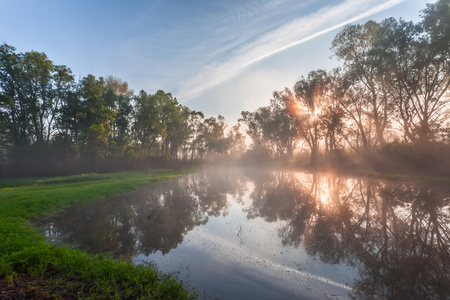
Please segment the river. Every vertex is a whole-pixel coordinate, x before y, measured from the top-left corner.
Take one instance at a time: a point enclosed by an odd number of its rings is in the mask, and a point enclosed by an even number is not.
[[[133,260],[134,263],[156,265],[161,272],[175,276],[190,288],[197,290],[200,299],[351,299],[445,299],[450,296],[450,190],[428,186],[338,175],[252,168],[222,168],[203,170],[172,181],[158,184],[130,193],[70,208],[42,221],[42,229],[48,238],[55,242],[69,244],[92,253],[108,252],[115,257]]]

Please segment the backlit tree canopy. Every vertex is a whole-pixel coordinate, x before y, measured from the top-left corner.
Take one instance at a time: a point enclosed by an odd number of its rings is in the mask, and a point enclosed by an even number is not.
[[[253,112],[242,112],[242,119],[253,142],[252,148],[261,152],[283,154],[276,141],[290,137],[310,153],[310,163],[315,164],[319,153],[331,154],[348,149],[358,152],[377,149],[395,141],[417,145],[425,145],[438,142],[448,143],[449,119],[450,56],[449,55],[450,3],[444,0],[428,5],[422,13],[423,20],[417,24],[391,18],[379,22],[369,21],[364,24],[347,25],[335,36],[331,48],[337,58],[343,62],[343,66],[331,71],[317,70],[310,72],[307,77],[296,82],[292,90],[287,88],[281,92],[275,92],[276,96],[269,107],[262,107]],[[283,97],[287,99],[289,109],[285,110],[282,118],[278,118],[280,110],[274,109],[274,101],[280,101]],[[283,128],[273,138],[273,128]],[[287,120],[291,120],[292,127],[283,127]]]

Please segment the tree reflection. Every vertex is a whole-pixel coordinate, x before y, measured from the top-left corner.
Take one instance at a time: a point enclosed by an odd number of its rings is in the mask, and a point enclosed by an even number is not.
[[[359,266],[361,276],[356,280],[353,292],[353,298],[370,299],[376,298],[389,299],[445,299],[450,296],[450,254],[449,249],[450,193],[426,186],[386,183],[367,180],[346,179],[342,177],[282,172],[264,174],[255,179],[255,190],[250,194],[252,206],[247,210],[249,218],[261,217],[270,222],[284,219],[288,224],[279,230],[279,234],[284,245],[303,246],[310,255],[317,255],[325,263],[346,263]]]
[[[162,184],[123,196],[81,207],[75,207],[54,218],[46,226],[48,234],[65,243],[80,245],[90,252],[112,251],[116,256],[130,258],[139,253],[150,254],[160,250],[164,255],[182,242],[185,234],[196,226],[207,223],[211,216],[219,217],[227,215],[231,197],[241,206],[248,219],[262,218],[267,222],[283,221],[278,233],[283,246],[303,247],[308,254],[319,257],[323,262],[334,264],[345,262],[358,268],[360,274],[354,283],[352,297],[359,299],[445,299],[450,297],[450,191],[440,190],[434,187],[331,176],[323,174],[309,174],[284,171],[255,170],[249,168],[238,174],[235,170],[200,172],[166,184]]]
[[[355,295],[360,298],[371,298],[376,294],[388,299],[432,299],[437,298],[446,299],[450,296],[449,283],[450,268],[449,245],[449,193],[441,192],[426,186],[417,187],[405,185],[395,185],[385,184],[377,187],[378,216],[371,217],[372,224],[369,235],[359,240],[365,251],[358,257],[364,263],[361,272],[361,277],[355,285]],[[367,251],[365,245],[371,244],[372,251]]]
[[[245,211],[249,219],[260,217],[269,222],[280,220],[291,220],[293,219],[304,220],[308,219],[314,205],[310,194],[304,191],[302,184],[289,172],[259,172],[259,174],[249,174],[255,186],[250,195],[251,204]],[[301,216],[294,216],[298,214]]]
[[[233,195],[237,199],[241,198],[245,190],[245,182],[231,170],[229,172],[211,173],[206,174],[201,172],[174,181],[143,189],[136,192],[93,203],[80,207],[69,208],[65,212],[52,217],[50,221],[45,223],[45,231],[47,235],[62,243],[74,245],[92,253],[109,252],[115,256],[130,259],[138,253],[142,253],[146,255],[159,251],[165,254],[182,242],[184,235],[198,225],[205,224],[210,216],[226,215],[228,205],[227,194]]]

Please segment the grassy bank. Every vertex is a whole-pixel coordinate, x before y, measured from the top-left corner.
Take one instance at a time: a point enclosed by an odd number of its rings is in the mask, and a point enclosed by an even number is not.
[[[0,179],[0,272],[2,297],[28,297],[33,294],[38,299],[54,298],[93,299],[121,298],[130,299],[142,298],[147,299],[188,299],[193,297],[180,283],[169,277],[162,276],[153,268],[146,266],[135,266],[130,262],[123,262],[107,258],[103,255],[89,255],[79,250],[60,247],[47,243],[44,238],[29,222],[48,215],[65,207],[133,190],[151,183],[170,179],[184,174],[190,171],[153,170],[146,172],[126,172],[106,174],[96,174],[46,178]]]

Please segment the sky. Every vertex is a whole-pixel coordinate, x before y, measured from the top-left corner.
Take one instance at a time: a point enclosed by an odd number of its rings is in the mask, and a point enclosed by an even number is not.
[[[17,52],[37,51],[45,53],[55,64],[68,66],[78,80],[89,74],[105,77],[111,75],[127,81],[136,94],[141,90],[154,94],[158,89],[172,94],[181,104],[210,116],[222,115],[229,124],[235,123],[243,110],[253,111],[262,106],[268,105],[274,91],[290,88],[303,76],[316,69],[329,70],[343,64],[332,57],[331,42],[344,25],[362,23],[371,20],[379,21],[391,17],[420,22],[420,11],[436,0],[195,0],[137,0],[131,1],[107,0],[0,0],[0,44],[6,43],[16,48]]]

